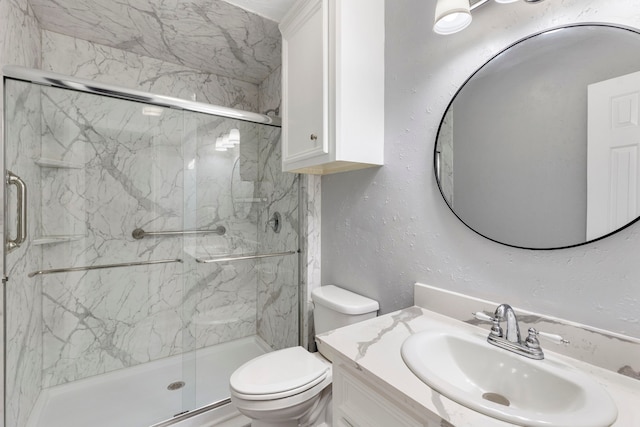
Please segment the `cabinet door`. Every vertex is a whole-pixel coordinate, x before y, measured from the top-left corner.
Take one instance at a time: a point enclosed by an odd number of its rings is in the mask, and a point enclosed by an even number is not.
[[[321,1],[307,3],[311,6],[300,16],[298,21],[287,30],[283,37],[283,93],[284,97],[283,110],[284,116],[283,139],[283,162],[297,161],[328,153],[324,120],[326,72],[324,74],[325,60],[325,12]]]
[[[333,397],[333,423],[338,427],[434,427],[443,425],[436,415],[432,419],[416,414],[392,401],[373,385],[360,378],[360,374],[344,365],[334,362],[333,368],[334,372]]]

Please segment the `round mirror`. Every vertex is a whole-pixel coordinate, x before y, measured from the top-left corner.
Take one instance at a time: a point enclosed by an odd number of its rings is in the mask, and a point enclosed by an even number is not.
[[[451,102],[440,124],[435,149],[435,170],[442,195],[453,212],[470,228],[489,239],[511,246],[533,249],[554,249],[574,246],[602,238],[638,220],[640,196],[640,32],[603,23],[570,26],[543,32],[519,41],[494,57],[473,74],[459,90]]]

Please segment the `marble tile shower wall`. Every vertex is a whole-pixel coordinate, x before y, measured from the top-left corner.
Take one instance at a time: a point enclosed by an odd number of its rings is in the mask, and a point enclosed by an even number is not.
[[[184,122],[182,113],[166,109],[160,118],[142,116],[139,104],[48,88],[42,90],[42,157],[64,163],[67,167],[44,167],[42,173],[42,238],[61,237],[70,241],[42,245],[42,269],[58,268],[182,257],[181,239],[147,240],[135,241],[130,232],[140,225],[150,229],[178,229],[182,227],[184,195],[182,141]],[[180,305],[182,296],[182,264],[168,264],[163,266],[111,269],[43,276],[43,386],[47,387],[178,353],[182,350],[182,314]]]
[[[223,0],[156,1],[152,0],[126,0],[114,2],[99,0],[29,0],[44,29],[147,56],[205,71],[211,74],[227,76],[258,84],[262,82],[279,64],[281,55],[280,38],[277,23],[237,7]]]
[[[142,90],[159,94],[250,111],[258,111],[258,86],[255,84],[213,74],[122,50],[43,30],[42,35],[42,66],[44,70]]]
[[[198,118],[172,118],[158,128],[147,118],[143,124],[130,119],[139,112],[119,107],[120,113],[100,109],[89,114],[84,109],[93,103],[50,90],[40,98],[47,114],[30,129],[42,128],[42,140],[27,157],[44,191],[30,194],[47,208],[31,220],[33,237],[68,236],[70,241],[30,246],[30,252],[40,257],[28,263],[42,268],[89,264],[101,258],[99,263],[173,257],[186,248],[186,264],[108,270],[24,279],[29,286],[21,291],[21,317],[10,320],[17,328],[8,335],[10,349],[29,343],[30,350],[8,360],[8,417],[11,425],[24,425],[41,388],[234,338],[256,333],[256,307],[260,301],[260,334],[274,349],[297,343],[297,302],[291,292],[298,285],[296,256],[273,264],[195,265],[191,256],[231,251],[242,252],[258,249],[256,231],[264,227],[260,204],[219,204],[217,209],[206,201],[213,186],[202,186],[195,195],[183,192],[198,180],[231,189],[233,181],[237,198],[262,198],[281,211],[286,221],[297,221],[293,200],[298,195],[292,180],[261,186],[253,181],[276,172],[279,160],[264,145],[279,139],[279,132],[269,128],[264,134],[244,128],[239,158],[225,184],[218,177],[198,175],[209,168],[228,174],[233,153],[211,159],[204,153],[212,147],[194,148],[199,137],[211,134],[216,124],[198,122]],[[0,62],[17,64],[188,99],[252,111],[263,111],[280,105],[279,68],[258,89],[258,85],[205,72],[39,29],[27,2],[0,0],[0,8],[8,23],[0,39]],[[133,242],[129,236],[132,224],[146,221],[146,226],[204,226],[221,223],[229,228],[228,241],[214,235],[186,241],[184,249],[167,240]],[[275,249],[297,248],[296,233],[285,232],[267,243]],[[36,158],[65,159],[66,167],[36,167]],[[174,142],[181,132],[190,155],[180,153]],[[108,129],[114,124],[126,124],[120,134],[112,135]],[[162,147],[148,156],[151,142]],[[45,319],[35,309],[42,304]],[[277,287],[274,292],[267,290],[266,283]],[[255,286],[260,275],[260,297]],[[115,194],[112,185],[126,191]],[[262,147],[259,166],[257,143]],[[23,262],[23,276],[30,268]],[[30,369],[43,364],[44,371]],[[275,331],[274,324],[288,329]],[[48,349],[41,355],[43,341]]]
[[[258,239],[263,247],[262,251],[285,251],[299,249],[299,207],[300,203],[298,185],[299,175],[281,172],[281,146],[280,129],[263,127],[258,148],[258,174],[259,195],[264,201],[258,212]],[[257,332],[272,348],[279,349],[297,345],[299,332],[298,309],[300,288],[298,257],[293,256],[264,259],[257,263],[258,279],[258,293]],[[281,69],[277,68],[259,87],[260,112],[279,109],[280,105]],[[277,211],[281,216],[281,230],[277,233],[267,225],[270,218]]]
[[[196,183],[195,203],[187,201],[186,228],[212,229],[222,224],[227,230],[224,236],[198,236],[190,238],[186,245],[186,252],[194,258],[209,258],[230,253],[252,253],[257,251],[257,205],[252,202],[257,196],[255,178],[250,180],[242,176],[244,170],[249,177],[257,175],[256,150],[260,126],[197,114],[198,141],[206,140],[207,144],[198,144],[195,166]],[[251,260],[219,264],[196,264],[189,272],[183,301],[185,310],[193,315],[187,317],[188,346],[199,348],[238,338],[256,334],[256,313],[257,273]],[[215,152],[214,147],[215,137],[228,132],[232,128],[238,128],[241,138],[241,147],[224,152]],[[190,155],[186,155],[186,163],[190,162]],[[191,171],[187,163],[186,172]]]
[[[4,293],[0,293],[0,307],[11,306],[18,303],[23,304],[24,310],[20,313],[13,313],[11,319],[7,318],[6,322],[17,323],[22,327],[7,331],[6,341],[11,345],[28,342],[34,350],[7,358],[7,371],[11,374],[0,380],[0,395],[4,398],[5,392],[9,396],[6,415],[11,419],[25,422],[40,390],[40,372],[29,368],[40,362],[38,354],[41,350],[40,335],[41,321],[34,309],[39,303],[40,281],[30,281],[25,288],[17,280],[7,286],[7,300],[3,301]],[[39,68],[41,63],[41,44],[38,23],[29,5],[26,0],[0,0],[0,15],[2,23],[0,27],[0,67],[10,64]],[[13,273],[24,275],[26,266],[23,262],[19,272],[20,264],[14,267]],[[39,133],[36,122],[31,126],[22,127],[24,132],[33,131]],[[0,426],[4,425],[4,405],[0,405]],[[5,219],[0,214],[0,235],[4,241],[2,224]],[[25,119],[14,117],[12,123],[23,123]],[[0,198],[4,198],[4,186],[0,186]],[[0,139],[5,134],[0,120]],[[0,102],[0,114],[4,114],[4,105]],[[4,351],[0,351],[0,361],[4,356]],[[3,96],[3,88],[0,86],[0,96]],[[29,141],[31,135],[23,133]],[[4,334],[3,328],[0,328],[0,334]],[[7,314],[2,312],[0,318]],[[0,160],[3,153],[0,149]],[[4,344],[4,335],[1,340]],[[6,135],[12,138],[16,136]],[[0,373],[1,378],[5,374]]]
[[[256,126],[229,123],[203,115],[174,117],[161,125],[133,122],[132,117],[141,118],[139,110],[127,110],[118,104],[119,112],[112,112],[105,106],[93,112],[94,117],[75,116],[45,124],[52,134],[43,136],[43,146],[56,147],[46,156],[71,162],[93,160],[103,171],[90,173],[94,164],[81,170],[47,171],[44,181],[54,196],[45,201],[65,214],[45,226],[45,233],[85,233],[90,242],[69,242],[65,251],[51,247],[48,262],[53,265],[56,256],[67,263],[115,262],[180,257],[180,244],[168,239],[133,241],[129,234],[137,225],[149,229],[174,229],[223,225],[229,230],[224,237],[211,236],[186,239],[186,263],[145,268],[102,270],[81,275],[49,276],[45,297],[45,360],[44,385],[48,386],[256,333],[256,276],[261,269],[250,262],[227,264],[195,264],[192,257],[205,257],[228,252],[251,252],[257,250],[257,213],[262,206],[241,201],[262,197],[263,188],[253,183],[258,176],[257,141],[269,137],[261,136]],[[256,85],[216,76],[43,30],[43,69],[190,99],[195,92],[199,101],[256,111],[258,90]],[[212,141],[231,127],[239,127],[242,137],[241,151],[214,154]],[[49,97],[49,116],[54,117],[80,101]],[[69,221],[82,214],[69,203],[76,198],[87,211],[87,221]],[[72,195],[68,188],[89,189],[98,184],[97,194]],[[118,122],[124,124],[124,129],[113,136],[104,132]],[[62,147],[55,132],[69,133],[65,138],[72,146]],[[184,136],[185,152],[180,152],[178,142]],[[150,140],[160,152],[150,155]],[[90,122],[90,135],[80,135],[81,128],[85,130]],[[73,178],[74,174],[85,175],[86,182]],[[77,143],[88,136],[98,141]],[[95,203],[97,195],[106,203]],[[197,188],[197,192],[189,194],[188,188]],[[79,114],[85,109],[71,108]]]
[[[259,147],[259,179],[260,193],[265,201],[259,212],[258,221],[258,238],[265,251],[273,251],[277,252],[295,250],[299,248],[298,228],[299,228],[298,176],[294,174],[286,174],[281,171],[280,129],[264,130]],[[298,256],[288,256],[267,258],[257,264],[258,278],[258,298],[257,329],[258,333],[274,350],[298,345],[298,294],[299,290],[298,265]],[[268,225],[268,221],[277,212],[281,216],[281,228],[277,233]]]
[[[254,252],[256,248],[256,207],[241,200],[254,198],[253,182],[240,181],[239,172],[247,162],[234,162],[238,149],[220,155],[209,142],[232,127],[239,127],[245,147],[255,147],[258,135],[255,125],[236,123],[203,115],[182,114],[166,109],[160,119],[142,116],[140,105],[52,89],[44,91],[43,157],[63,162],[71,168],[48,168],[42,173],[43,194],[51,194],[43,202],[43,235],[82,237],[63,244],[44,245],[43,268],[179,258],[185,257],[185,263],[45,276],[43,285],[44,347],[44,387],[51,386],[254,334],[256,329],[256,270],[251,263],[196,264],[194,260],[232,252]],[[182,239],[169,238],[133,240],[130,231],[140,226],[148,230],[173,230],[187,228],[213,228],[223,224],[228,232],[222,237],[209,235],[188,239],[183,250]],[[183,151],[183,134],[187,140],[198,140],[196,152]],[[193,214],[186,217],[183,203]]]
[[[10,279],[5,286],[5,307],[21,307],[21,310],[6,310],[6,346],[19,350],[6,353],[6,394],[9,398],[6,405],[7,419],[22,423],[26,421],[41,389],[42,371],[33,368],[42,366],[42,345],[41,338],[43,327],[41,307],[42,301],[42,280],[38,277],[28,279],[27,275],[34,265],[42,265],[42,251],[31,242],[35,234],[33,227],[29,227],[27,241],[7,255],[5,269]],[[29,204],[27,224],[37,225],[39,221],[38,212],[41,189],[36,184],[40,182],[40,171],[35,162],[40,154],[39,136],[40,132],[40,106],[37,88],[24,82],[9,82],[6,88],[7,140],[13,142],[6,147],[5,155],[11,171],[19,175],[27,186]],[[15,190],[8,190],[10,200],[6,220],[8,225],[16,225],[15,208]]]

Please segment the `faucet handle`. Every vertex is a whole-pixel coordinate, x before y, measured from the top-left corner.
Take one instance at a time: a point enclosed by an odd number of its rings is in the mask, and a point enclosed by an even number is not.
[[[565,339],[560,335],[537,331],[535,328],[529,328],[529,335],[527,339],[527,343],[531,339],[537,341],[537,336],[548,340],[556,344],[563,344],[565,345],[570,344],[570,341]]]
[[[562,344],[566,345],[570,344],[570,341],[565,339],[561,336],[557,334],[553,334],[544,332],[537,332],[540,337],[548,340],[556,344]]]
[[[528,335],[526,339],[525,340],[525,346],[531,349],[540,350],[541,352],[541,349],[539,341],[537,337],[539,333],[536,329],[532,328],[528,328]]]
[[[476,319],[483,321],[491,322],[492,324],[491,330],[490,334],[499,337],[503,337],[503,332],[500,326],[500,319],[496,317],[492,317],[483,312],[474,312],[473,315]]]
[[[490,322],[494,322],[492,321],[496,320],[492,317],[483,312],[475,312],[471,314],[478,320]]]

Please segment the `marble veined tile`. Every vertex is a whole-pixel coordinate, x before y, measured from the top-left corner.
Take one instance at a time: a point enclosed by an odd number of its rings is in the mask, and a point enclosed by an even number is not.
[[[2,345],[7,344],[6,363],[8,375],[4,378],[4,373],[0,373],[0,395],[5,397],[6,405],[0,405],[0,425],[4,425],[5,416],[8,425],[23,425],[26,421],[41,388],[41,371],[31,367],[41,365],[41,316],[35,308],[40,304],[39,290],[40,282],[28,279],[24,274],[32,261],[38,262],[40,252],[34,249],[29,256],[24,252],[13,253],[20,259],[11,269],[14,274],[11,281],[12,285],[7,285],[5,295],[0,295],[0,306],[8,308],[6,312],[0,309],[0,319],[4,319],[7,331],[0,331]],[[27,0],[0,0],[0,67],[7,65],[19,65],[39,69],[41,62],[41,46],[39,26]],[[6,117],[2,122],[9,125],[6,134],[0,122],[0,134],[17,144],[19,135],[26,137],[24,146],[29,148],[39,132],[38,123],[28,119],[27,115],[38,110],[36,105],[25,97],[18,96],[15,100],[21,99],[25,107],[18,115],[13,111],[11,121]],[[16,82],[7,82],[7,87],[0,87],[0,97],[4,98],[3,90]],[[0,229],[4,229],[5,218],[0,214]],[[0,360],[4,363],[4,346],[0,351]],[[0,114],[4,115],[4,107],[10,104],[0,104]],[[17,312],[9,309],[16,306],[25,307]],[[4,199],[4,187],[0,192],[0,197]],[[4,242],[4,234],[0,230],[0,236]],[[23,349],[23,345],[29,345],[29,349]],[[5,160],[0,152],[0,160]],[[26,173],[29,178],[34,174]]]
[[[281,67],[277,67],[259,86],[259,113],[275,116],[280,116],[281,98]]]
[[[254,252],[256,244],[256,210],[237,212],[233,206],[234,178],[233,170],[238,150],[221,153],[211,149],[216,136],[238,127],[246,144],[251,145],[252,137],[246,126],[257,126],[200,114],[164,109],[159,117],[142,115],[140,104],[51,88],[42,89],[42,156],[64,162],[71,168],[42,167],[42,231],[48,235],[72,234],[80,238],[61,244],[42,245],[43,259],[39,263],[44,269],[165,259],[184,259],[184,263],[108,269],[43,276],[43,385],[47,387],[178,354],[184,351],[255,334],[256,272],[251,263],[220,267],[196,264],[195,258],[235,252]],[[224,236],[204,235],[186,239],[171,237],[133,239],[131,233],[137,226],[149,231],[213,228],[221,224],[228,230]],[[232,305],[236,315],[227,312]]]
[[[258,237],[262,252],[281,252],[299,249],[299,226],[298,175],[281,172],[280,129],[264,127],[262,131],[258,154],[259,164],[259,181],[260,196],[266,200],[261,206],[258,215]],[[297,345],[299,332],[298,327],[298,295],[299,289],[298,254],[264,259],[258,263],[258,307],[257,332],[274,350]],[[281,229],[276,233],[267,223],[276,212],[280,214]]]
[[[154,58],[48,31],[42,30],[43,68],[48,71],[141,90],[157,94],[250,111],[258,111],[258,88],[256,84],[195,69]]]
[[[304,286],[300,289],[306,293],[300,301],[304,301],[303,332],[302,337],[303,341],[302,345],[311,350],[315,348],[314,336],[315,332],[313,321],[313,311],[311,307],[311,291],[322,285],[321,280],[321,175],[300,175],[301,182],[300,199],[299,205],[301,210],[301,222],[300,226],[302,255],[304,258],[300,264],[300,280]]]
[[[253,83],[260,83],[280,64],[281,44],[277,23],[220,0],[148,0],[116,2],[100,0],[31,0],[31,4],[43,28],[47,30],[192,68]]]
[[[6,86],[6,138],[12,144],[7,144],[5,153],[8,169],[21,178],[27,186],[27,199],[29,203],[27,222],[27,240],[19,247],[6,254],[5,270],[10,279],[5,286],[5,305],[7,309],[5,322],[6,330],[5,342],[7,347],[6,358],[6,416],[11,425],[24,425],[41,389],[41,371],[33,368],[41,366],[42,360],[42,346],[40,338],[42,333],[41,292],[41,279],[26,276],[35,267],[42,264],[42,253],[37,246],[30,244],[39,227],[40,171],[34,162],[40,155],[40,146],[38,136],[40,132],[40,121],[39,88],[23,82],[9,81]],[[16,190],[9,186],[7,197],[8,206],[6,220],[10,235],[15,238],[16,210]]]

